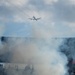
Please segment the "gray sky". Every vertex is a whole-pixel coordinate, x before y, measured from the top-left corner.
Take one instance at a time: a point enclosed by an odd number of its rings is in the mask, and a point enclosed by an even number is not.
[[[41,38],[42,37],[46,38],[55,37],[75,37],[75,24],[74,26],[75,22],[75,0],[0,0],[0,35],[11,36],[19,36],[23,37],[21,36],[28,37],[37,37]],[[41,17],[41,19],[40,20],[36,22],[37,21],[32,21],[27,18],[31,18],[32,16]]]

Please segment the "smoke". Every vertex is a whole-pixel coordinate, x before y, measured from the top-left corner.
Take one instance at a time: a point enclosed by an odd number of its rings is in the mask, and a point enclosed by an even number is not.
[[[65,75],[67,72],[67,66],[66,68],[67,60],[67,56],[66,58],[65,54],[61,53],[62,52],[58,49],[61,44],[63,40],[64,39],[55,39],[57,38],[53,39],[43,39],[27,38],[18,38],[14,37],[16,38],[8,38],[8,42],[6,42],[7,46],[6,46],[8,50],[8,51],[12,52],[9,54],[12,54],[9,62],[12,63],[19,63],[24,64],[33,65],[35,73],[35,75]],[[5,49],[1,49],[5,52],[6,48],[2,47]],[[16,71],[15,74],[16,75],[17,75]]]

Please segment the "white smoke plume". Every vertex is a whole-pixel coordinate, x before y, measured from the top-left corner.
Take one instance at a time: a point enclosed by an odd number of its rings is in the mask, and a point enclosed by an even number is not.
[[[67,62],[67,58],[64,54],[59,51],[59,49],[58,49],[63,40],[64,39],[46,39],[48,40],[43,39],[27,38],[8,38],[7,46],[8,50],[12,52],[12,54],[13,54],[11,58],[10,63],[19,63],[24,64],[33,65],[33,66],[35,70],[35,75],[65,75],[67,72],[67,68],[66,66]],[[4,47],[4,51],[6,50]],[[16,75],[16,73],[14,74]]]

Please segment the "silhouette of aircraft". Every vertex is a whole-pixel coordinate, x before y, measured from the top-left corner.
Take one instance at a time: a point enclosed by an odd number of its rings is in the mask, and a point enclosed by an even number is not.
[[[41,19],[41,16],[40,18],[36,18],[34,15],[33,17],[28,19],[32,20],[36,20],[36,21]]]

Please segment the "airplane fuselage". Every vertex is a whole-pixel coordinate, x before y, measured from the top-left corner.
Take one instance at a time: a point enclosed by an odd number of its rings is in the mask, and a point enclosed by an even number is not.
[[[38,19],[33,16],[33,20],[36,20],[37,22]]]

